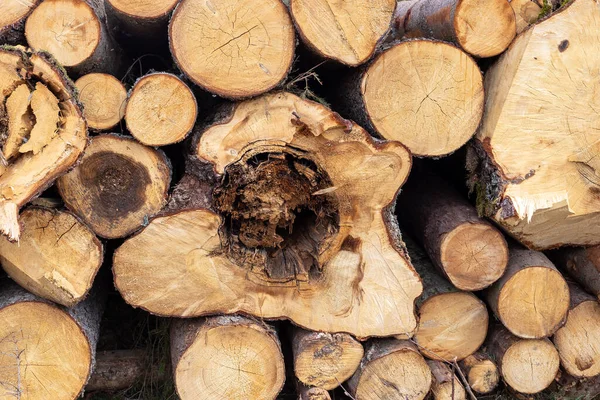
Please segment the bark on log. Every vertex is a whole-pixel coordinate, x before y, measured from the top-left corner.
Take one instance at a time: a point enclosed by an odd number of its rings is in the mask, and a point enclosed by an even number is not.
[[[325,0],[290,0],[290,12],[296,26],[299,36],[308,47],[322,57],[333,60],[349,66],[356,66],[364,63],[373,55],[378,44],[389,30],[396,3],[396,0],[377,0],[366,3],[355,0],[340,2],[333,2]]]
[[[566,324],[555,333],[553,341],[559,353],[562,365],[568,374],[578,378],[595,376],[600,374],[600,305],[597,298],[586,293],[573,282],[569,281],[570,299],[570,308]]]
[[[515,14],[506,0],[444,0],[440,1],[430,0],[399,1],[394,16],[394,35],[398,38],[404,37],[413,38],[423,37],[442,40],[454,43],[472,55],[483,58],[497,55],[503,52],[509,45],[515,36],[516,32],[516,25]]]
[[[460,367],[463,371],[472,390],[480,394],[488,394],[494,391],[498,385],[500,377],[497,365],[496,364],[489,355],[481,351],[479,351],[462,360],[459,364]]]
[[[74,83],[79,92],[79,99],[84,107],[84,116],[90,129],[100,131],[109,130],[117,125],[123,118],[127,101],[127,92],[123,84],[117,79],[111,75],[100,73],[93,73],[82,76]]]
[[[528,26],[536,22],[540,15],[542,8],[537,0],[508,0],[515,14],[516,20],[516,33],[519,34],[525,30]]]
[[[300,326],[317,331],[349,333],[361,338],[413,332],[416,325],[413,302],[423,289],[418,276],[407,260],[392,214],[394,200],[410,169],[411,161],[407,150],[397,142],[375,143],[365,131],[322,106],[286,93],[276,93],[239,104],[224,120],[199,133],[193,149],[198,174],[214,175],[209,182],[216,182],[211,208],[180,212],[154,219],[141,233],[125,242],[115,253],[113,269],[117,287],[127,302],[160,315],[187,316],[241,312],[265,318],[288,318]]]
[[[383,52],[367,67],[360,69],[346,77],[335,99],[335,106],[344,116],[357,121],[374,135],[401,142],[415,155],[427,157],[443,156],[452,153],[466,143],[474,134],[482,117],[484,96],[482,75],[475,61],[464,52],[449,44],[430,40],[412,40],[397,44]]]
[[[588,77],[600,68],[600,58],[595,50],[600,39],[600,8],[595,0],[574,0],[546,19],[522,33],[486,74],[486,108],[482,124],[470,152],[468,165],[471,172],[470,184],[477,195],[480,209],[526,246],[537,250],[553,248],[565,245],[592,245],[600,242],[600,199],[597,194],[600,182],[600,130],[596,129],[600,123],[600,99],[597,95],[596,81],[591,85]],[[573,65],[585,65],[585,68],[572,68]]]
[[[590,293],[596,296],[600,299],[600,245],[587,248],[566,248],[553,251],[547,253],[548,256],[560,270],[566,273]]]
[[[464,388],[457,377],[449,366],[444,362],[433,360],[428,360],[427,363],[432,373],[432,384],[431,391],[435,400],[466,400],[466,393]]]
[[[164,0],[142,1],[118,0],[106,0],[105,2],[107,21],[109,27],[123,45],[129,48],[136,48],[137,52],[156,52],[157,47],[167,46],[168,36],[167,28],[170,15],[177,4],[179,0]]]
[[[424,399],[430,390],[432,378],[431,371],[415,345],[408,341],[388,338],[389,339],[374,339],[366,345],[365,354],[358,369],[347,383],[348,392],[357,400],[374,400],[379,399],[402,400],[419,400]]]
[[[103,261],[103,246],[91,230],[74,215],[69,212],[37,207],[30,207],[21,212],[20,219],[23,230],[18,243],[11,242],[6,238],[0,238],[0,261],[3,268],[12,279],[31,292],[41,297],[69,307],[73,306],[85,298]]]
[[[423,247],[434,264],[456,288],[467,291],[476,291],[488,287],[504,274],[508,260],[508,246],[502,234],[492,225],[478,216],[477,212],[468,201],[439,176],[419,168],[414,168],[398,200],[400,225]]]
[[[171,329],[171,351],[175,383],[178,394],[182,400],[194,399],[266,399],[275,399],[282,388],[285,380],[285,368],[279,340],[274,330],[266,324],[248,318],[237,316],[223,316],[190,320],[174,320]]]
[[[48,54],[28,51],[16,48],[0,48],[0,232],[6,235],[12,240],[18,240],[20,229],[17,218],[19,208],[48,187],[59,176],[64,173],[76,162],[87,143],[87,131],[80,105],[76,99],[75,88],[64,72]]]
[[[450,283],[437,273],[424,251],[409,238],[404,237],[413,265],[421,277],[424,288],[423,294],[418,298],[416,303],[419,315],[419,321],[415,339],[418,344],[423,355],[432,359],[448,361],[460,360],[474,353],[484,341],[487,333],[489,317],[485,304],[471,293],[457,290]]]
[[[3,0],[0,5],[0,45],[26,45],[26,41],[24,33],[25,23],[26,19],[33,10],[40,2],[42,0]]]
[[[298,396],[298,400],[331,400],[331,397],[328,391],[322,388],[306,386],[299,381],[297,381],[296,388]]]
[[[112,75],[119,76],[124,66],[119,47],[113,40],[106,25],[105,16],[104,2],[100,0],[45,0],[28,16],[25,26],[25,34],[29,46],[37,50],[44,50],[50,53],[72,74],[79,76],[93,72],[104,72]]]
[[[14,283],[4,281],[0,290],[0,318],[3,322],[0,326],[0,362],[0,397],[20,399],[42,399],[73,400],[79,397],[93,369],[100,321],[103,307],[103,300],[99,290],[94,290],[86,300],[71,308],[60,307],[29,293]]]
[[[554,381],[559,369],[560,362],[557,350],[548,339],[522,339],[513,335],[506,329],[498,324],[491,331],[488,341],[488,348],[497,361],[502,376],[507,385],[518,392],[528,394],[538,393],[545,389]]]
[[[319,387],[326,390],[330,390],[335,388],[352,376],[357,369],[364,354],[363,346],[350,335],[341,333],[333,334],[307,331],[300,328],[294,328],[292,335],[292,345],[295,375],[300,381],[308,386]]]
[[[169,27],[169,37],[171,52],[174,60],[184,74],[194,82],[206,90],[227,98],[237,99],[255,96],[273,89],[285,79],[292,65],[296,40],[292,21],[284,4],[278,0],[228,0],[222,1],[182,0],[174,11]]]
[[[95,233],[104,238],[118,238],[127,236],[148,223],[148,219],[159,212],[166,203],[171,176],[170,162],[162,152],[138,143],[133,139],[113,134],[106,134],[93,137],[85,153],[77,167],[59,179],[57,185],[61,196],[69,208],[78,215]]]
[[[600,375],[590,378],[579,378],[573,377],[561,371],[560,377],[557,380],[558,389],[552,394],[558,399],[596,400],[600,395]]]
[[[162,146],[180,142],[191,132],[196,120],[198,108],[194,94],[187,85],[174,75],[166,73],[153,73],[144,76],[137,81],[131,90],[125,113],[125,119],[129,132],[140,142],[149,146]]]
[[[535,339],[548,337],[554,334],[565,322],[569,306],[569,289],[566,281],[547,257],[538,252],[522,248],[516,245],[511,245],[509,262],[506,273],[486,291],[487,300],[492,310],[505,327],[515,335],[524,338]]]

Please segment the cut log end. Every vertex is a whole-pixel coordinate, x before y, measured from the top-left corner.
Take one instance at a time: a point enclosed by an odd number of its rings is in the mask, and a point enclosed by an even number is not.
[[[451,361],[455,359],[460,360],[474,353],[484,341],[487,333],[489,316],[485,304],[472,294],[465,292],[455,292],[436,295],[429,298],[424,302],[419,309],[420,316],[418,329],[415,338],[424,356],[436,360],[442,360]]]
[[[458,0],[454,15],[454,28],[458,44],[466,51],[475,56],[483,58],[495,56],[501,53],[507,48],[514,38],[516,33],[516,21],[513,9],[506,0]]]
[[[440,248],[441,262],[444,271],[448,278],[455,286],[465,290],[480,290],[490,285],[499,279],[504,273],[508,260],[508,247],[502,234],[492,226],[485,222],[477,223],[468,222],[460,225],[446,235],[442,240]]]
[[[414,155],[425,156],[442,156],[453,152],[466,143],[473,135],[482,117],[484,96],[482,75],[475,61],[462,51],[449,44],[425,40],[415,40],[401,43],[381,54],[367,70],[361,82],[361,93],[365,106],[365,110],[378,133],[386,139],[397,140],[406,145]]]
[[[47,187],[60,175],[70,168],[77,160],[87,142],[87,132],[79,104],[74,99],[74,88],[62,70],[46,54],[31,52],[16,48],[11,49],[4,48],[0,52],[0,230],[12,240],[18,240],[20,229],[17,219],[18,209],[28,201]]]
[[[167,192],[170,182],[170,165],[162,152],[143,146],[132,139],[110,134],[94,137],[77,167],[57,181],[59,191],[67,206],[83,219],[98,235],[107,238],[116,238],[126,236],[145,224],[149,217],[157,213],[166,203]]]
[[[487,355],[479,352],[467,357],[460,362],[460,366],[465,373],[469,385],[473,391],[482,394],[487,394],[493,392],[499,384],[500,376],[496,363]]]
[[[429,360],[427,361],[432,373],[432,385],[431,390],[433,394],[433,398],[436,400],[466,400],[466,392],[453,370],[444,362],[433,360]]]
[[[36,207],[30,207],[23,211],[20,217],[23,230],[18,244],[0,237],[0,261],[5,271],[18,283],[36,295],[70,307],[82,300],[87,294],[91,287],[95,276],[102,263],[103,255],[103,246],[93,233],[71,213]]]
[[[126,301],[161,315],[197,316],[218,313],[241,312],[265,318],[288,318],[300,326],[317,331],[346,332],[362,338],[412,332],[416,324],[413,308],[414,300],[421,291],[421,283],[399,246],[397,233],[387,214],[399,188],[405,180],[411,164],[409,153],[397,141],[376,145],[365,131],[322,106],[286,93],[274,93],[239,105],[222,121],[199,133],[194,149],[196,155],[191,161],[212,169],[217,176],[211,210],[203,209],[176,212],[154,220],[138,235],[124,243],[115,254],[114,264],[115,282]],[[384,305],[376,299],[384,290],[388,300]],[[321,318],[312,318],[310,310],[321,309]],[[165,296],[155,296],[169,287]],[[221,290],[224,283],[230,290]]]
[[[298,400],[331,400],[331,396],[327,390],[317,387],[310,387],[303,385],[301,383],[297,385]]]
[[[121,82],[111,75],[100,73],[92,73],[83,76],[76,81],[75,84],[79,92],[79,99],[84,107],[84,114],[89,128],[97,130],[107,130],[113,128],[120,122],[124,115],[127,98],[127,91]]]
[[[42,2],[32,13],[27,20],[25,27],[25,33],[29,45],[35,49],[48,51],[65,67],[78,66],[93,55],[101,40],[101,23],[94,11],[86,2],[74,0],[51,0]]]
[[[559,356],[557,351],[550,341],[546,339],[522,339],[510,346],[501,359],[501,365],[502,375],[506,383],[512,388],[518,392],[528,394],[532,394],[540,392],[549,386],[554,380],[559,368]]]
[[[294,359],[294,369],[296,377],[303,383],[308,386],[318,387],[326,390],[330,390],[335,388],[352,376],[356,370],[363,356],[363,346],[348,334],[334,334],[310,332],[297,328],[294,332],[292,340]]]
[[[216,317],[201,322],[197,321],[185,322],[173,327],[175,338],[171,339],[175,356],[174,363],[174,374],[177,391],[182,400],[205,398],[252,399],[275,399],[283,386],[285,378],[283,358],[277,337],[270,328],[248,319],[239,317]]]
[[[164,17],[170,13],[176,5],[178,1],[176,0],[164,0],[142,1],[118,0],[108,0],[108,3],[116,10],[121,13],[129,16],[132,18],[143,20],[152,20]]]
[[[125,120],[129,131],[141,143],[151,146],[162,146],[182,141],[191,131],[196,121],[197,111],[196,99],[190,89],[176,76],[166,73],[154,73],[145,76],[138,80],[132,89],[130,95],[125,113]]]
[[[537,21],[540,15],[541,9],[542,9],[536,0],[510,0],[510,4],[514,11],[516,19],[516,30],[517,34],[522,32],[531,24]]]
[[[412,343],[393,339],[387,339],[370,343],[366,351],[365,356],[358,370],[348,382],[348,389],[354,398],[364,400],[375,400],[384,398],[397,399],[421,400],[426,397],[430,389],[432,381],[431,371],[426,362]]]
[[[228,98],[242,98],[254,96],[267,91],[279,84],[287,75],[292,63],[295,45],[295,36],[293,26],[287,10],[283,3],[277,0],[214,1],[184,0],[177,7],[170,22],[169,33],[171,51],[174,59],[184,74],[197,84],[209,91]]]
[[[0,5],[0,43],[11,45],[25,45],[24,27],[27,16],[31,13],[41,0],[31,0],[27,1],[11,0],[3,1]]]
[[[367,5],[359,1],[332,2],[325,0],[291,0],[290,5],[290,10],[299,33],[306,43],[319,54],[347,65],[354,66],[360,65],[370,58],[383,35],[388,31],[396,2],[395,0],[377,0],[371,2]]]
[[[510,278],[503,287],[500,293],[498,301],[498,316],[505,326],[515,335],[525,338],[541,338],[551,336],[564,322],[569,304],[569,289],[563,277],[558,271],[542,266],[531,266],[520,271]]]

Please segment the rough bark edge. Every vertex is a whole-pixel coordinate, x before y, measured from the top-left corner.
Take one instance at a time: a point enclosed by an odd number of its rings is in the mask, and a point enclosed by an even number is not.
[[[29,16],[39,4],[43,0],[33,0],[33,5],[30,10],[17,21],[14,23],[0,28],[0,43],[7,45],[21,45],[26,46],[27,43],[24,32],[25,24],[26,21]]]

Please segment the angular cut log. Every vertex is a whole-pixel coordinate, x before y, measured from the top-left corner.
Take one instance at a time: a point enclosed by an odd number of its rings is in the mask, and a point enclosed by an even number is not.
[[[460,360],[474,353],[484,341],[487,333],[489,317],[485,304],[471,293],[457,290],[449,282],[439,275],[422,249],[415,244],[411,239],[405,236],[404,238],[414,267],[422,278],[424,288],[424,292],[417,300],[416,304],[418,308],[419,320],[417,331],[414,337],[423,355],[432,359],[446,361]]]
[[[364,353],[362,345],[351,336],[343,333],[332,334],[307,331],[300,328],[294,328],[292,338],[292,345],[295,376],[303,383],[309,386],[319,387],[326,390],[334,389],[353,375],[359,365]]]
[[[378,43],[389,29],[396,4],[396,0],[377,0],[366,3],[359,1],[332,2],[327,0],[290,0],[290,12],[293,18],[299,34],[303,41],[314,51],[321,56],[351,66],[357,66],[367,61],[374,53]]]
[[[410,333],[416,328],[413,301],[422,291],[420,280],[406,258],[392,214],[394,200],[410,169],[411,159],[405,148],[396,142],[374,143],[365,131],[322,106],[286,93],[275,93],[237,105],[232,114],[224,113],[222,121],[199,133],[193,149],[197,173],[203,172],[207,182],[216,182],[211,208],[176,212],[154,219],[141,233],[125,242],[115,253],[113,269],[117,287],[127,302],[159,315],[186,316],[241,312],[265,318],[288,318],[300,326],[317,331],[350,333],[360,338]]]
[[[21,212],[20,219],[23,230],[18,244],[11,242],[6,238],[0,238],[0,261],[4,270],[18,283],[32,293],[68,307],[72,307],[83,299],[91,288],[97,272],[102,264],[103,256],[103,246],[91,230],[76,217],[69,212],[37,207],[30,207]]]
[[[285,380],[285,369],[279,341],[274,330],[267,325],[248,318],[236,316],[224,316],[204,319],[174,321],[171,328],[171,352],[176,390],[182,400],[194,399],[275,399],[282,388]]]
[[[414,344],[406,340],[388,339],[375,339],[367,344],[365,355],[357,371],[347,383],[348,390],[355,399],[360,400],[394,399],[401,400],[420,400],[425,398],[431,388],[432,376],[430,369]]]
[[[187,77],[208,91],[227,98],[239,99],[258,95],[275,87],[285,79],[292,64],[295,46],[295,35],[293,25],[285,5],[278,0],[183,0],[179,4],[173,14],[169,27],[169,41],[173,59]]]
[[[78,398],[88,380],[94,365],[95,352],[103,304],[100,296],[96,292],[76,306],[68,309],[56,306],[27,292],[14,283],[4,282],[0,290],[0,361],[0,397],[8,399],[43,399],[72,400]]]
[[[39,4],[41,0],[3,0],[0,4],[0,44],[15,45],[25,45],[26,41],[24,33],[25,21],[34,8]]]
[[[516,34],[516,22],[513,10],[506,0],[413,0],[399,2],[394,17],[394,36],[399,37],[417,38],[424,37],[452,42],[456,44],[469,53],[477,57],[490,57],[500,54],[509,46]]]
[[[486,291],[487,300],[492,310],[505,327],[515,335],[524,338],[535,339],[548,337],[555,333],[565,322],[569,306],[569,289],[567,283],[561,274],[544,254],[514,245],[510,247],[510,256],[506,273]]]
[[[298,400],[331,400],[331,396],[327,390],[317,387],[310,387],[305,385],[298,381],[297,382],[296,388],[298,395]]]
[[[465,53],[450,44],[428,40],[412,40],[395,45],[379,55],[372,64],[347,78],[336,99],[338,108],[343,115],[358,121],[373,134],[387,139],[400,141],[416,156],[442,156],[453,152],[466,143],[474,134],[482,117],[484,96],[482,75],[475,61]]]
[[[80,76],[92,72],[103,72],[118,76],[123,66],[119,48],[112,39],[105,24],[105,16],[104,3],[96,0],[45,0],[28,16],[25,26],[25,34],[29,46],[37,50],[45,50],[52,54],[69,72]]]
[[[508,0],[515,14],[516,20],[516,33],[519,34],[524,31],[527,27],[537,21],[539,18],[542,8],[537,0]]]
[[[553,340],[559,354],[563,368],[571,375],[575,377],[592,377],[600,374],[600,305],[597,298],[586,293],[573,282],[569,282],[570,296],[570,308],[566,324],[555,333]]]
[[[553,381],[558,372],[560,363],[558,352],[551,342],[547,339],[521,339],[513,335],[506,329],[498,324],[492,329],[488,342],[488,347],[497,362],[504,380],[511,388],[520,393],[531,394],[540,392],[549,386]]]
[[[153,146],[162,146],[182,141],[191,131],[196,121],[197,111],[197,106],[195,97],[187,85],[174,75],[166,73],[152,73],[141,78],[137,81],[131,91],[125,112],[125,120],[129,131],[137,140],[146,145]]]
[[[591,85],[589,77],[595,75],[600,67],[600,53],[596,51],[600,38],[600,9],[596,0],[573,0],[550,17],[522,33],[486,74],[486,110],[482,124],[470,152],[468,165],[471,172],[470,183],[477,195],[480,209],[495,220],[514,237],[530,248],[541,250],[567,245],[591,245],[600,243],[600,199],[598,193],[600,182],[600,132],[597,128],[600,123],[600,98],[597,94],[596,80]]]
[[[476,291],[488,287],[504,274],[508,260],[508,246],[502,234],[493,226],[479,216],[473,206],[452,187],[440,177],[432,173],[414,168],[398,200],[399,220],[402,227],[423,246],[433,263],[455,287],[467,291]]]
[[[462,360],[459,364],[460,367],[466,376],[468,383],[472,390],[480,394],[488,394],[494,391],[498,385],[500,377],[500,374],[497,366],[490,356],[483,352],[479,351]]]
[[[548,252],[548,256],[560,270],[566,273],[590,293],[594,295],[600,299],[600,245],[587,248],[566,248]]]
[[[84,107],[84,114],[89,128],[100,131],[104,130],[108,130],[116,126],[123,118],[127,101],[127,92],[123,84],[117,79],[111,75],[100,73],[92,73],[83,76],[76,81],[75,84],[79,92],[79,99]]]
[[[95,233],[104,238],[118,238],[127,236],[146,224],[149,218],[159,212],[166,203],[167,193],[170,184],[171,172],[169,161],[162,152],[140,144],[129,138],[112,134],[106,134],[93,137],[80,163],[72,170],[57,181],[59,192],[66,205],[78,215]]]
[[[124,41],[130,42],[133,41],[136,46],[140,46],[146,50],[156,50],[157,44],[167,43],[167,28],[170,15],[177,4],[179,0],[154,0],[150,1],[112,0],[106,0],[105,5],[108,24],[112,31],[116,31]]]
[[[20,229],[17,219],[18,209],[53,183],[57,177],[64,173],[76,162],[87,143],[87,130],[80,106],[75,97],[75,88],[64,72],[51,57],[44,53],[31,52],[15,48],[1,48],[0,54],[0,231],[12,240],[18,240]]]
[[[435,360],[428,360],[427,363],[432,373],[432,385],[431,390],[433,394],[433,398],[436,400],[466,400],[466,393],[464,388],[458,378],[447,364],[443,362]]]

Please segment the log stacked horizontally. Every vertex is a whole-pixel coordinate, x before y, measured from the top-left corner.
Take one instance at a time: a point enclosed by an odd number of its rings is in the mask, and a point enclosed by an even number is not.
[[[600,148],[597,135],[600,130],[600,5],[598,0],[134,0],[1,0],[0,15],[0,267],[0,398],[30,400],[91,398],[231,400],[294,398],[301,400],[542,399],[592,399],[600,393]]]

